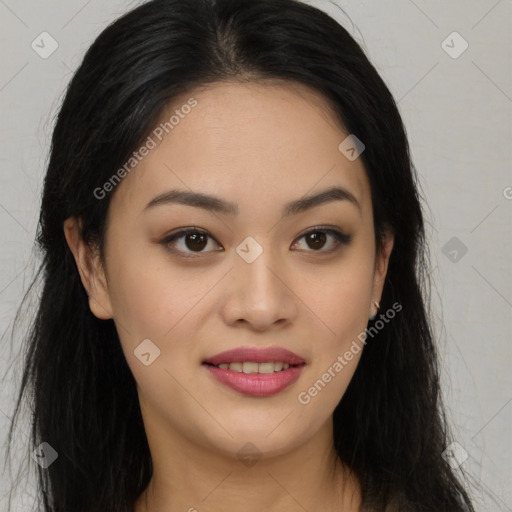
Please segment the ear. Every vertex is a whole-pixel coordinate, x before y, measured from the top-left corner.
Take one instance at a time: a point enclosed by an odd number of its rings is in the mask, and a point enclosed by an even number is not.
[[[89,298],[89,306],[92,313],[98,318],[106,320],[113,317],[111,304],[106,276],[101,261],[98,248],[92,246],[84,241],[82,237],[82,225],[81,220],[74,217],[66,219],[63,226],[66,240],[75,260],[81,280]]]
[[[376,256],[374,273],[373,288],[370,309],[370,318],[377,314],[378,310],[374,302],[380,303],[388,268],[389,260],[394,244],[394,236],[390,229],[386,231],[379,244],[376,251]]]

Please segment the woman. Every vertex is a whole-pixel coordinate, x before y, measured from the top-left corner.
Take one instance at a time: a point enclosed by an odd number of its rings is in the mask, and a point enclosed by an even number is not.
[[[293,0],[191,0],[152,0],[135,9],[107,28],[92,45],[68,88],[55,128],[43,195],[38,240],[43,251],[44,284],[38,314],[30,336],[23,383],[18,402],[33,394],[34,459],[38,460],[42,501],[46,512],[295,510],[362,511],[473,511],[469,497],[442,455],[450,443],[440,401],[437,358],[428,317],[423,219],[404,127],[390,92],[355,41],[338,23],[317,9]]]

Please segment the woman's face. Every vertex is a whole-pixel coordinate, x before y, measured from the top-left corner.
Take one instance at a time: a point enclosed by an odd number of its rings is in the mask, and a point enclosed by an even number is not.
[[[105,243],[105,274],[92,256],[90,270],[82,270],[82,278],[91,296],[91,310],[100,318],[114,318],[126,358],[136,381],[148,437],[165,433],[171,443],[190,443],[234,457],[247,442],[264,457],[284,453],[330,430],[332,412],[345,392],[361,356],[361,336],[374,309],[373,300],[380,300],[392,238],[388,238],[383,252],[376,251],[370,189],[362,160],[338,148],[348,135],[336,125],[321,97],[303,86],[218,83],[186,95],[175,102],[138,152],[137,166],[129,171],[112,193]],[[68,241],[74,249],[72,238],[68,229]]]

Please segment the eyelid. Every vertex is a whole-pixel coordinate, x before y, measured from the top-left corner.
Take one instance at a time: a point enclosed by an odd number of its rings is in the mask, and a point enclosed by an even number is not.
[[[335,233],[343,236],[350,240],[351,235],[346,234],[339,227],[331,225],[317,225],[315,226],[309,227],[296,237],[296,240],[312,232],[322,231],[326,232]]]

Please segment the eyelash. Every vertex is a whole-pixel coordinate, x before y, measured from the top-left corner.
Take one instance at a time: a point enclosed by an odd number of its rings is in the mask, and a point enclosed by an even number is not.
[[[170,252],[178,254],[183,257],[188,258],[196,258],[204,253],[213,252],[211,251],[184,251],[169,247],[171,243],[190,234],[201,234],[206,235],[217,243],[217,245],[221,245],[210,235],[208,231],[198,228],[186,228],[166,236],[160,243]],[[324,251],[323,248],[316,250],[307,250],[304,252],[330,254],[340,249],[342,246],[347,245],[352,241],[352,236],[335,229],[325,226],[316,226],[299,236],[296,240],[300,240],[313,233],[322,233],[330,235],[334,238],[335,244],[333,248]]]

